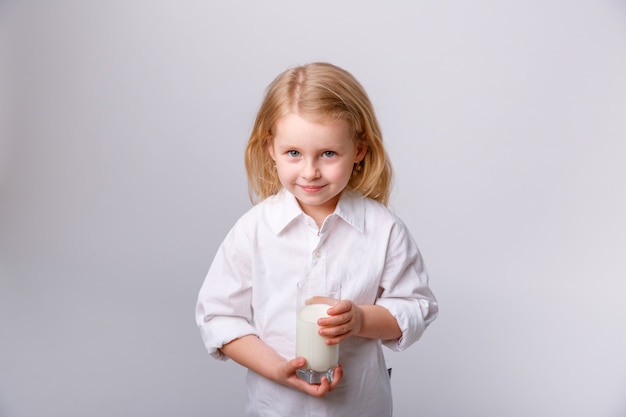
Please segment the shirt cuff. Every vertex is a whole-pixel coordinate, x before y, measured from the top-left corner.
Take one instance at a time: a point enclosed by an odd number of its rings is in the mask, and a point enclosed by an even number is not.
[[[236,339],[250,334],[258,336],[255,328],[246,320],[240,317],[228,317],[221,316],[214,317],[200,326],[200,331],[205,345],[210,355],[216,359],[225,360],[229,358],[221,352],[220,348],[225,345]]]
[[[376,302],[376,304],[387,308],[396,320],[402,332],[401,338],[395,340],[383,341],[381,342],[393,351],[398,352],[403,351],[419,339],[426,329],[426,325],[421,315],[421,310],[419,301],[414,299],[409,300],[405,299],[391,298],[379,298]]]

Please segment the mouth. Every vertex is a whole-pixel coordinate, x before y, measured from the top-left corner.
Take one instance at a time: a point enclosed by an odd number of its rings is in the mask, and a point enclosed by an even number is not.
[[[324,188],[326,186],[320,185],[321,186],[303,185],[299,185],[299,188],[303,190],[304,192],[309,193],[315,193]]]

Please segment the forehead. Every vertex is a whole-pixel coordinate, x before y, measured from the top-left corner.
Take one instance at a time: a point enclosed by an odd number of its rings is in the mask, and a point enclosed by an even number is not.
[[[337,120],[326,118],[306,118],[294,113],[289,113],[279,118],[276,123],[274,139],[280,141],[303,141],[301,140],[320,142],[352,142],[353,135],[351,126],[346,120]]]

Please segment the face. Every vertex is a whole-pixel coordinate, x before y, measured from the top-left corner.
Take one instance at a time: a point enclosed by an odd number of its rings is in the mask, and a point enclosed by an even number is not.
[[[276,165],[278,176],[282,186],[295,196],[304,212],[313,218],[319,224],[334,211],[341,193],[350,180],[354,164],[362,160],[366,152],[366,147],[357,147],[349,124],[345,121],[315,122],[309,121],[296,114],[290,113],[276,121],[275,135],[269,146],[269,152]]]

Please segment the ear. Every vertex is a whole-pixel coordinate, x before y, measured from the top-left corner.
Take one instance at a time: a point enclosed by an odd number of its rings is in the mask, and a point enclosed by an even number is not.
[[[368,148],[367,144],[364,142],[362,142],[358,144],[357,151],[354,162],[357,163],[361,162],[364,158],[367,152]]]
[[[273,146],[273,142],[271,138],[272,137],[266,137],[264,140],[268,151],[272,160],[276,161],[274,148]]]

